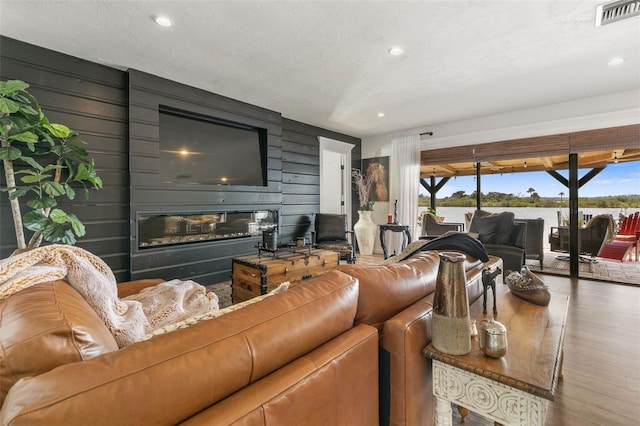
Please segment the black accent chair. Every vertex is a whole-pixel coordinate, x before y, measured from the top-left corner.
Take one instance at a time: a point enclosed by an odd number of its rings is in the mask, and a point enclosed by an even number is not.
[[[478,234],[477,238],[484,246],[487,254],[502,258],[505,271],[510,270],[519,272],[525,263],[526,230],[527,224],[523,221],[516,221],[514,213],[512,212],[491,213],[483,210],[475,210],[468,232]]]
[[[347,214],[327,214],[320,213],[315,215],[314,224],[314,231],[312,231],[312,244],[314,248],[336,251],[340,253],[340,260],[345,260],[350,264],[355,263],[356,259],[355,236],[353,232],[349,230]]]
[[[421,236],[437,236],[442,235],[450,231],[455,231],[462,232],[464,227],[464,223],[453,223],[439,222],[434,214],[428,212],[423,214],[422,219]]]
[[[538,260],[540,264],[540,270],[543,270],[544,252],[544,219],[540,218],[534,219],[522,219],[516,218],[515,222],[526,222],[525,251],[525,259]]]
[[[613,240],[615,233],[615,223],[611,215],[604,214],[595,216],[587,223],[585,227],[578,229],[578,246],[579,260],[583,262],[597,262],[594,258],[598,256],[605,244]],[[552,227],[549,235],[550,251],[570,253],[569,238],[569,227],[562,227]],[[568,256],[557,256],[561,259],[568,260]],[[591,255],[590,259],[582,255]]]

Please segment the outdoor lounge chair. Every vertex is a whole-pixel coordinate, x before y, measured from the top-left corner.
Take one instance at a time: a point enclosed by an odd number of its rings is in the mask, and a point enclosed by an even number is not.
[[[605,244],[600,254],[600,257],[616,260],[623,262],[627,257],[631,258],[631,254],[634,247],[635,247],[636,259],[637,261],[638,251],[638,241],[637,232],[640,232],[640,212],[636,212],[625,217],[622,222],[619,230],[612,243]]]
[[[589,221],[585,227],[578,229],[578,250],[580,255],[579,260],[583,262],[596,262],[595,257],[599,255],[605,244],[611,242],[614,236],[614,224],[612,215],[605,214],[595,216]],[[552,227],[549,237],[549,242],[551,247],[551,251],[556,251],[570,253],[569,240],[569,227]],[[563,260],[568,260],[569,256],[558,256],[557,258]],[[591,255],[590,259],[581,255]]]
[[[455,231],[462,232],[464,228],[464,224],[460,223],[452,223],[440,222],[434,214],[427,212],[422,215],[422,225],[421,236],[437,236],[442,235],[449,231]]]

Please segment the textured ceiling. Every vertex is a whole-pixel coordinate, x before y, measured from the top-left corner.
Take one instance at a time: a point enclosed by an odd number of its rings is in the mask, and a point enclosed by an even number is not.
[[[10,1],[0,0],[0,34],[120,69],[133,68],[276,111],[285,117],[360,137],[454,121],[621,91],[640,88],[640,16],[601,27],[594,27],[596,6],[603,1],[503,1],[485,0],[463,1],[285,1]],[[162,14],[170,17],[176,25],[162,29],[152,21],[152,16]],[[627,61],[616,69],[607,65],[609,58],[623,56]],[[386,52],[394,45],[402,46],[406,53],[394,58]]]

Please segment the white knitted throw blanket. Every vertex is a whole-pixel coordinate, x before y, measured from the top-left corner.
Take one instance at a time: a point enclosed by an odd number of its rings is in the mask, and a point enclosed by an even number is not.
[[[192,281],[171,280],[142,290],[139,294],[120,299],[117,294],[117,283],[111,269],[98,257],[80,248],[66,245],[48,245],[0,260],[0,301],[32,285],[57,280],[66,280],[87,302],[95,311],[113,335],[120,348],[140,340],[147,334],[163,326],[219,309],[217,296],[213,292],[207,293],[205,287]]]

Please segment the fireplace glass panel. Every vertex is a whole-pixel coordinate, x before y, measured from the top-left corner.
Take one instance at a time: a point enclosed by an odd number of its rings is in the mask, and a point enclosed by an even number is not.
[[[163,246],[193,243],[216,240],[221,240],[257,236],[261,236],[263,230],[269,230],[277,227],[278,219],[278,210],[262,210],[247,212],[210,212],[197,214],[187,213],[168,213],[139,214],[138,219],[138,247],[142,249]]]

